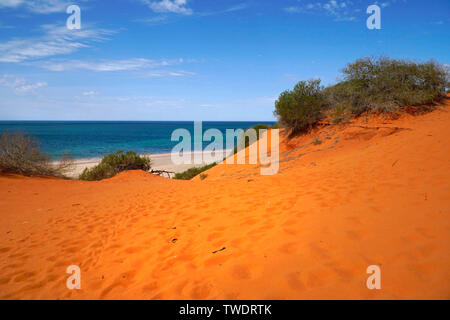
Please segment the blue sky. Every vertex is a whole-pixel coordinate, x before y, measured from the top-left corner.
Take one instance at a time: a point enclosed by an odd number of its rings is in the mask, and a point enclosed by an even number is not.
[[[396,58],[409,58],[420,61],[433,59],[446,64],[450,64],[450,2],[446,0],[421,1],[407,0],[366,1],[258,0],[80,0],[76,2],[60,0],[0,0],[0,120],[273,120],[274,101],[282,91],[291,88],[300,80],[320,77],[325,85],[334,83],[345,64],[360,57],[383,54]],[[76,3],[81,9],[81,30],[66,29],[66,7]],[[381,30],[370,30],[366,28],[367,6],[377,4],[381,9]]]

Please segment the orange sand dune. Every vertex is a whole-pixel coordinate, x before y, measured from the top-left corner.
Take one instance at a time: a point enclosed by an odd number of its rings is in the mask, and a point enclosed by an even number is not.
[[[101,182],[87,182],[13,176],[0,176],[0,298],[7,299],[135,299],[274,299],[351,298],[361,299],[450,298],[450,126],[450,114],[446,108],[418,116],[403,115],[399,120],[361,119],[345,127],[331,126],[318,129],[312,134],[290,140],[282,139],[279,175],[261,176],[257,165],[221,165],[209,170],[206,180],[176,181],[162,178],[138,171],[131,171]],[[80,266],[82,274],[82,289],[70,291],[66,287],[66,267],[73,264]],[[381,290],[368,290],[366,285],[368,265],[379,265],[381,269]]]

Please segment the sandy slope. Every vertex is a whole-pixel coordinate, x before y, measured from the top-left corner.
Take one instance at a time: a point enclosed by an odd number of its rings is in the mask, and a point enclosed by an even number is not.
[[[260,176],[256,165],[221,165],[209,170],[206,180],[174,181],[137,171],[123,173],[107,181],[87,182],[13,176],[0,177],[0,298],[70,298],[216,299],[383,298],[450,298],[450,149],[448,145],[450,133],[450,112],[445,109],[417,117],[406,115],[395,121],[375,119],[366,122],[362,119],[345,127],[325,127],[307,136],[281,142],[280,174],[273,176]],[[69,291],[65,285],[67,265],[78,264],[82,271],[82,291]],[[366,268],[373,264],[381,266],[382,289],[374,292],[366,288]],[[318,137],[322,144],[312,144]]]

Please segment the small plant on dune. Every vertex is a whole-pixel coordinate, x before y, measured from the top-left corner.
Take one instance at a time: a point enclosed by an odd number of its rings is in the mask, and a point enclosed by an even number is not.
[[[87,168],[83,171],[79,177],[80,180],[92,181],[105,179],[110,178],[119,173],[124,171],[131,170],[140,170],[149,171],[151,168],[151,161],[149,157],[145,156],[139,156],[136,152],[132,151],[126,151],[125,153],[121,150],[103,157],[102,161],[97,165],[91,168]]]
[[[336,106],[331,109],[328,115],[330,119],[331,123],[335,124],[348,122],[350,120],[351,116],[351,112],[349,107],[341,104]]]
[[[313,142],[313,145],[318,145],[322,144],[322,142],[319,138],[315,138]]]
[[[175,174],[174,179],[183,180],[189,180],[200,174],[205,171],[217,165],[215,162],[201,167],[197,167],[191,168],[183,172]],[[206,173],[204,178],[200,177],[202,180],[207,177]]]
[[[0,172],[21,174],[26,176],[37,175],[63,177],[65,173],[71,169],[73,165],[73,159],[67,154],[63,154],[61,160],[56,164],[51,163],[51,159],[50,156],[40,149],[40,142],[35,138],[21,132],[2,132],[0,139]]]
[[[200,180],[203,180],[207,178],[208,174],[202,174],[204,173],[200,174],[199,178],[200,176]]]
[[[293,89],[282,92],[275,104],[275,109],[274,113],[278,118],[280,123],[290,129],[292,134],[305,132],[315,125],[322,119],[326,104],[322,91],[321,80],[316,80],[300,81]]]

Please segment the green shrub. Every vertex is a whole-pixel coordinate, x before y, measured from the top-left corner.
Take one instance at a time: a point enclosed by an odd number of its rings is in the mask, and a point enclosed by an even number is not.
[[[64,174],[72,168],[73,162],[72,158],[67,154],[63,154],[61,160],[56,164],[51,163],[51,159],[50,156],[41,150],[39,142],[36,138],[21,132],[3,132],[0,137],[0,172],[21,174],[26,176],[35,175],[51,176],[64,177]]]
[[[278,117],[280,124],[291,130],[291,134],[307,131],[324,117],[326,110],[333,123],[337,123],[348,120],[352,115],[358,116],[365,112],[382,113],[394,113],[402,106],[418,106],[423,112],[431,108],[425,104],[431,100],[445,96],[449,87],[449,68],[433,61],[422,63],[417,63],[407,60],[398,60],[385,57],[377,58],[363,58],[348,64],[343,70],[343,80],[326,88],[320,87],[320,80],[300,81],[292,91],[288,90],[282,93],[276,102],[274,114]]]
[[[256,130],[257,137],[259,140],[259,134],[260,134],[259,130],[269,130],[271,127],[269,125],[263,124],[258,124],[253,126],[250,128]]]
[[[347,122],[351,117],[351,107],[343,105],[344,104],[340,104],[338,105],[337,105],[333,108],[332,109],[329,115],[332,123],[335,124],[343,122]]]
[[[292,134],[307,131],[323,118],[323,111],[325,110],[326,104],[320,83],[321,83],[321,79],[315,80],[301,81],[295,86],[293,90],[289,90],[282,92],[275,104],[275,109],[274,113],[278,118],[280,123],[290,129]]]
[[[409,105],[419,105],[445,95],[449,79],[449,73],[443,66],[435,62],[417,63],[405,60],[397,60],[384,57],[378,58],[363,58],[349,64],[343,69],[344,81],[324,90],[328,103],[334,107],[349,110],[351,114],[359,115],[367,111],[379,113],[391,113],[396,111],[399,107]]]
[[[91,168],[86,168],[79,177],[80,180],[92,181],[96,180],[100,180],[112,177],[120,172],[130,170],[140,170],[149,171],[151,168],[151,161],[149,157],[139,155],[133,151],[127,151],[124,153],[120,150],[116,152],[105,156],[99,164]]]
[[[203,180],[207,178],[208,174],[202,174],[204,173],[200,174],[200,176],[199,176],[201,180]]]
[[[200,174],[205,171],[217,165],[218,164],[214,162],[214,163],[201,167],[197,167],[191,168],[183,172],[175,174],[174,179],[183,180],[189,180]],[[204,179],[203,177],[202,181]]]

